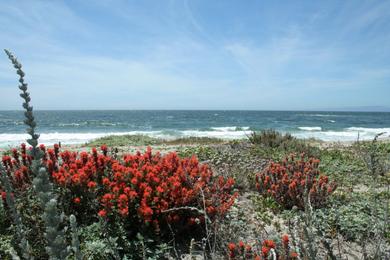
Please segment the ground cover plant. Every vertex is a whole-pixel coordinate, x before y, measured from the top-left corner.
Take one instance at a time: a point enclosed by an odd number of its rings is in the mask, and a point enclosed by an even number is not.
[[[105,145],[109,147],[136,146],[164,145],[177,145],[210,144],[218,144],[227,142],[221,139],[205,137],[183,137],[175,139],[169,140],[165,140],[158,138],[148,137],[150,136],[135,134],[137,135],[118,135],[102,137],[87,143],[86,142],[86,146],[91,147],[100,147],[101,145]]]

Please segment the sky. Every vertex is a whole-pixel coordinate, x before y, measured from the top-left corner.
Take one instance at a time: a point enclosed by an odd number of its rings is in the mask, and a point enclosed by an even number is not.
[[[351,107],[390,107],[390,1],[300,1],[206,0],[80,1],[0,0],[0,47],[11,50],[23,65],[34,109],[203,109],[278,110],[317,110],[340,109]],[[21,109],[21,100],[17,86],[17,75],[4,54],[0,56],[0,110]]]

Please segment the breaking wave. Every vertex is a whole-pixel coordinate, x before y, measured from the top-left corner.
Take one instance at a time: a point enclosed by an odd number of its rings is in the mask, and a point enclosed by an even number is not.
[[[61,133],[57,132],[47,133],[42,133],[40,137],[40,142],[49,145],[60,142],[64,144],[82,144],[101,137],[112,135],[133,135],[138,134],[170,140],[182,137],[211,137],[229,140],[234,139],[241,139],[246,138],[250,132],[250,127],[244,127],[231,126],[227,127],[213,127],[208,130],[200,130],[196,129],[190,130],[170,130],[148,131],[107,132],[73,133]],[[339,130],[328,130],[324,131],[321,127],[298,127],[300,131],[292,131],[289,133],[298,138],[314,138],[325,141],[354,141],[358,139],[363,140],[368,140],[373,139],[378,133],[385,133],[381,138],[390,136],[390,128],[376,128],[350,127]],[[29,136],[26,134],[14,134],[2,133],[0,136],[0,147],[15,146],[27,141],[26,140]]]

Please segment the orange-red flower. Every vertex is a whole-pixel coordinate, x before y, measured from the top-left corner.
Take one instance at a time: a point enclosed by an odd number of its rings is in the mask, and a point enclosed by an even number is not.
[[[200,223],[205,221],[204,215],[194,211],[181,211],[170,214],[165,213],[168,209],[186,207],[205,208],[209,218],[213,220],[218,216],[223,216],[229,210],[238,194],[233,192],[234,179],[220,176],[215,177],[207,165],[199,163],[196,157],[186,158],[180,158],[175,152],[164,155],[157,153],[153,154],[149,147],[145,153],[125,154],[120,160],[109,155],[106,145],[101,146],[99,151],[93,147],[91,152],[60,151],[60,145],[55,145],[53,150],[42,146],[40,148],[44,154],[42,161],[47,168],[55,185],[61,187],[66,196],[72,198],[70,206],[79,213],[87,209],[76,205],[81,203],[81,197],[87,201],[93,200],[101,206],[93,210],[101,217],[110,217],[122,216],[121,221],[136,221],[136,223],[150,223],[157,229],[161,228],[166,221],[173,223]],[[20,150],[13,150],[10,156],[6,155],[1,158],[3,164],[8,173],[13,173],[13,185],[19,184],[20,188],[25,185],[31,185],[30,173],[32,158],[26,151],[26,146],[22,145]],[[203,195],[207,199],[203,205]],[[86,207],[96,203],[87,203]],[[88,214],[92,209],[88,208]],[[128,217],[131,211],[132,217]]]
[[[286,234],[282,236],[282,241],[284,246],[288,246],[289,242],[289,236]]]
[[[106,217],[107,215],[107,214],[106,210],[100,210],[98,213],[99,216],[102,217]]]
[[[289,209],[296,205],[299,209],[304,209],[304,193],[308,190],[312,206],[318,208],[325,205],[329,196],[337,187],[336,183],[330,182],[328,177],[320,173],[319,168],[319,159],[307,158],[303,153],[300,159],[293,155],[284,159],[281,163],[277,163],[271,162],[267,168],[262,172],[256,175],[256,187],[261,194],[273,197],[273,199],[285,208]]]

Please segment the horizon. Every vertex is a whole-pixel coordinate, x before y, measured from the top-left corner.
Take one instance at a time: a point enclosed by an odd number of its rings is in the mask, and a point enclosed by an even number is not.
[[[376,110],[370,110],[363,108],[357,108],[333,109],[325,110],[321,109],[315,110],[302,110],[298,109],[294,110],[278,110],[256,109],[190,109],[192,108],[186,109],[119,109],[121,108],[115,109],[34,109],[34,111],[45,111],[43,112],[50,111],[232,111],[255,112],[326,112],[324,113],[330,112],[339,113],[337,112],[344,113],[342,112],[349,113],[390,113],[390,108],[385,108],[387,107],[381,108],[381,107]],[[5,112],[12,112],[25,111],[22,107],[21,109],[0,109],[0,111]]]
[[[250,0],[244,4],[234,1],[215,2],[201,1],[172,0],[165,2],[144,1],[140,3],[121,1],[110,2],[74,1],[1,1],[0,6],[0,42],[17,56],[25,71],[33,106],[39,110],[225,110],[258,111],[336,111],[359,110],[390,111],[390,49],[389,45],[390,39],[390,2],[377,1],[352,3],[335,1],[316,3],[309,1],[279,4],[271,1],[258,2]],[[0,110],[18,110],[20,106],[16,75],[5,55],[0,55]]]

